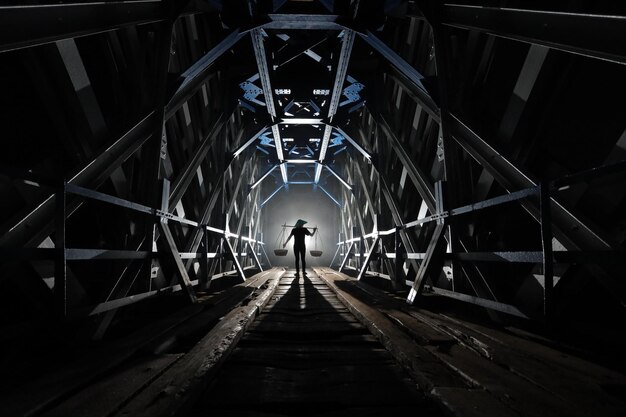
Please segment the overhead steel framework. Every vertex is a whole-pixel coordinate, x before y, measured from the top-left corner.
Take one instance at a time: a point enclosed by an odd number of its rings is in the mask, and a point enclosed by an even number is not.
[[[5,149],[1,165],[3,225],[0,240],[1,278],[5,310],[18,310],[20,296],[33,307],[19,314],[18,321],[53,312],[66,321],[95,317],[94,338],[103,337],[121,307],[180,290],[191,303],[217,281],[240,280],[268,266],[263,207],[296,185],[310,187],[336,206],[341,228],[332,266],[361,279],[379,278],[415,304],[424,291],[483,307],[493,319],[502,319],[499,313],[542,321],[565,321],[583,300],[601,316],[622,309],[626,294],[624,279],[626,128],[624,124],[625,18],[619,6],[573,6],[566,11],[486,6],[427,1],[206,2],[196,0],[0,5],[0,58]]]

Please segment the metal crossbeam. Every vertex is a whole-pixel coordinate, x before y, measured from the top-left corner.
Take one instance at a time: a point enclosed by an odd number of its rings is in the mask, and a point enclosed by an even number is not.
[[[245,274],[238,259],[238,258],[237,254],[227,237],[224,237],[223,241],[224,241],[226,247],[227,253],[230,257],[231,258],[236,271],[241,280],[246,281]]]
[[[337,66],[336,74],[331,99],[329,105],[328,117],[331,121],[336,113],[339,105],[339,101],[343,91],[343,86],[347,74],[347,70],[354,41],[355,33],[353,30],[346,29],[343,33],[343,37],[342,46]]]
[[[340,273],[344,269],[348,261],[352,251],[355,245],[355,242],[352,242],[350,245],[338,270]]]
[[[245,34],[239,33],[239,30],[235,30],[207,53],[197,61],[180,76],[181,84],[169,100],[165,112],[167,120],[191,97],[207,78],[208,73],[215,61],[236,44]]]
[[[236,158],[243,152],[251,145],[262,135],[267,131],[267,127],[268,126],[264,127],[260,130],[247,141],[236,150],[233,154],[233,158]]]
[[[279,165],[274,165],[266,171],[259,179],[250,184],[250,188],[251,190],[256,188],[257,186],[261,184],[263,180],[269,176],[278,166]]]
[[[371,154],[367,151],[357,142],[352,138],[344,131],[340,128],[336,126],[336,130],[360,153],[366,158],[369,160],[373,159],[372,158]]]
[[[2,20],[0,27],[0,52],[16,49],[29,47],[64,39],[94,34],[133,25],[159,22],[166,18],[162,0],[146,0],[138,2],[125,1],[69,4],[28,5],[18,6],[0,6],[0,13]]]
[[[265,51],[265,48],[263,42],[263,30],[258,28],[251,31],[251,36],[256,60],[265,100],[267,110],[273,121],[276,117],[276,112],[274,104],[273,95]]]
[[[67,181],[68,185],[78,185],[95,189],[105,182],[118,167],[139,149],[151,137],[151,128],[154,122],[154,112],[151,112],[104,151],[82,167],[74,176]],[[52,193],[47,199],[13,225],[7,230],[3,232],[0,238],[0,247],[38,246],[46,237],[52,233],[53,227],[52,221],[54,209],[54,197]],[[82,203],[82,201],[73,201],[68,204],[67,215],[71,215]]]
[[[357,280],[361,280],[366,273],[373,255],[377,248],[380,241],[380,237],[376,237],[370,248],[368,253],[362,266],[357,277]]]
[[[196,303],[197,299],[193,287],[176,246],[174,238],[165,219],[158,222],[161,233],[165,240],[165,251],[174,262],[176,270],[176,276],[182,289],[183,289],[192,303]]]
[[[341,184],[349,190],[352,191],[353,189],[354,188],[335,171],[327,165],[323,165],[330,173],[338,179]],[[318,168],[322,166],[322,164],[318,164]],[[315,182],[318,183],[317,179]]]
[[[439,111],[438,106],[432,98],[422,83],[423,77],[418,71],[384,43],[380,40],[372,33],[368,31],[366,35],[359,34],[364,40],[392,64],[410,83],[414,84],[417,88],[413,90],[422,105],[427,111],[433,115],[438,115]]]
[[[430,277],[437,271],[441,270],[443,263],[445,244],[445,224],[441,222],[436,225],[436,226],[428,246],[424,259],[421,263],[414,282],[410,291],[407,297],[407,302],[413,304],[418,294],[420,293],[425,281],[425,279]]]
[[[322,165],[325,159],[330,139],[332,132],[332,127],[330,124],[326,124],[321,144],[319,157],[318,161],[321,163],[316,167],[315,179],[315,183],[318,183],[321,175]]]
[[[542,10],[531,10],[447,4],[442,7],[442,23],[445,25],[484,32],[498,36],[525,42],[537,44],[573,53],[623,64],[626,64],[626,16],[583,14]]]
[[[249,242],[246,243],[246,244],[249,251],[252,255],[254,263],[256,264],[260,271],[262,271],[264,270],[258,257],[251,243]]]
[[[340,30],[345,28],[336,22],[338,15],[321,15],[299,14],[269,14],[268,16],[271,20],[271,21],[262,25],[263,28],[270,29],[284,29],[307,30]]]
[[[435,197],[430,185],[425,178],[427,178],[415,164],[407,153],[403,146],[382,115],[378,115],[378,117],[375,117],[392,147],[396,153],[407,173],[416,187],[421,197],[425,202],[431,212],[435,212]]]

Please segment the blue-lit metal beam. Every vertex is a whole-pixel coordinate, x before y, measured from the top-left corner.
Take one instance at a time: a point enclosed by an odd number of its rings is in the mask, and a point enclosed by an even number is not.
[[[337,206],[341,208],[341,205],[337,199],[328,192],[325,188],[320,185],[317,186],[334,202]]]
[[[351,53],[355,37],[355,32],[347,28],[343,33],[343,37],[342,46],[338,63],[333,90],[329,107],[328,117],[332,122],[332,119],[336,113],[343,90],[343,86],[346,76]]]
[[[250,190],[252,190],[255,188],[268,176],[278,167],[278,165],[274,165],[269,169],[256,181],[251,184],[250,185]]]
[[[345,181],[340,175],[327,165],[323,165],[330,173],[338,179],[341,184],[345,186],[348,190],[352,191],[352,186]],[[319,167],[321,164],[318,165],[318,166]]]
[[[266,204],[282,189],[286,186],[286,184],[282,184],[274,191],[261,203],[261,207],[262,207]]]
[[[340,134],[358,150],[361,154],[369,160],[371,160],[372,156],[352,138],[340,128],[336,127],[335,127]]]
[[[298,14],[268,14],[271,21],[262,25],[263,28],[270,29],[286,29],[309,30],[340,30],[345,28],[336,22],[338,15],[320,15]]]

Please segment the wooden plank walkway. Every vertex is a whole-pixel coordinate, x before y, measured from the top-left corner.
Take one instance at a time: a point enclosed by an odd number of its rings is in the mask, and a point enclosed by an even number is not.
[[[404,300],[328,268],[315,268],[305,277],[294,277],[294,270],[273,268],[219,293],[204,295],[198,303],[155,321],[125,337],[104,344],[58,366],[59,371],[44,374],[31,381],[0,392],[0,416],[168,417],[191,416],[366,416],[409,415],[471,417],[543,417],[626,416],[626,375],[581,357],[550,340],[510,327],[504,328],[475,323],[430,310],[407,305]]]
[[[263,311],[240,341],[233,353],[195,405],[191,415],[250,416],[292,415],[315,416],[373,416],[409,414],[417,413],[421,416],[440,416],[440,412],[417,388],[415,383],[376,338],[355,318],[321,279],[312,271],[305,277],[294,277],[294,270],[289,270],[283,276],[275,293]]]
[[[411,306],[387,293],[328,268],[315,268],[316,272],[358,319],[373,333],[420,384],[426,394],[455,416],[538,416],[545,417],[626,416],[626,376],[622,373],[574,355],[556,342],[515,328],[500,328],[454,318],[441,313]]]

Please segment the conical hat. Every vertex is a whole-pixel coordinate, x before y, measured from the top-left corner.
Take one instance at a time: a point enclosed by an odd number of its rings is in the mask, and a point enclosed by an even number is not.
[[[294,227],[302,227],[305,223],[306,225],[307,221],[300,219],[298,219]]]

